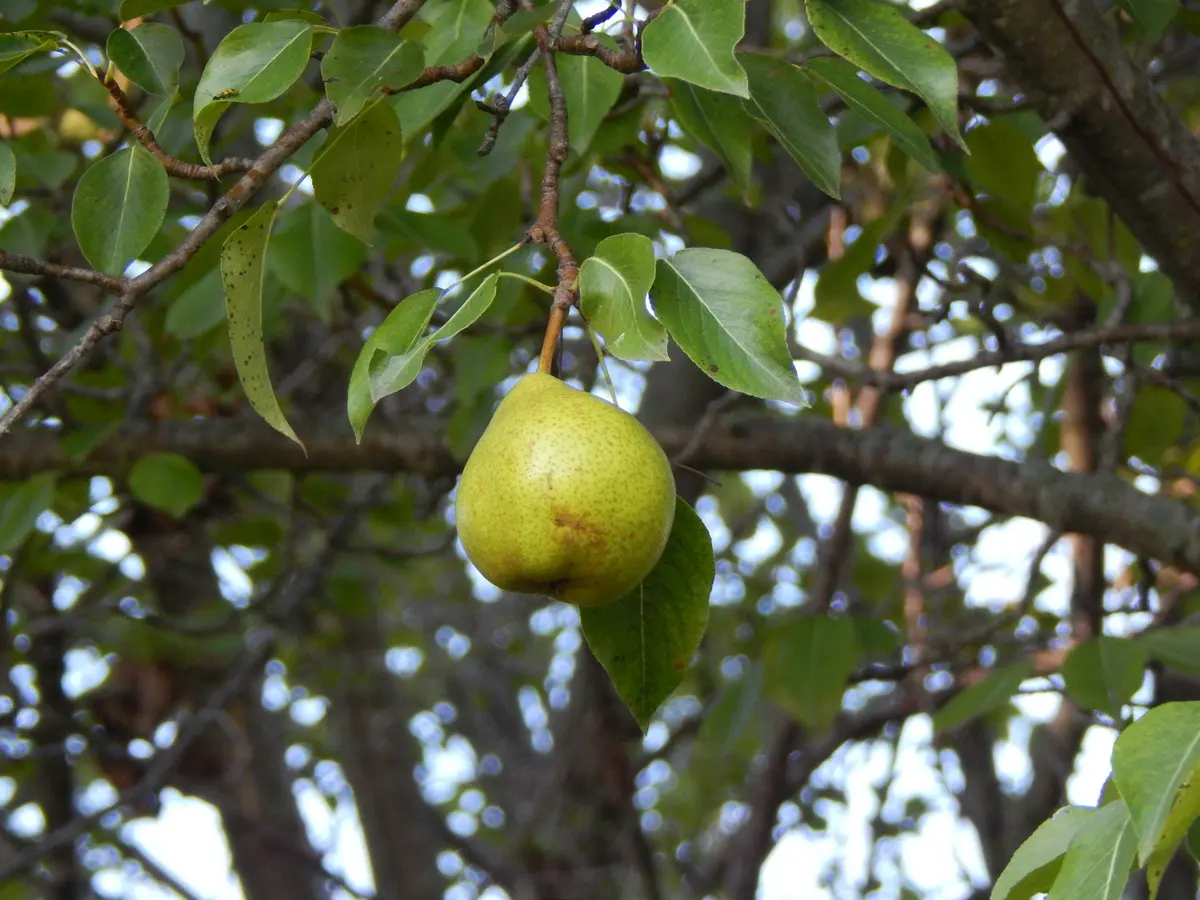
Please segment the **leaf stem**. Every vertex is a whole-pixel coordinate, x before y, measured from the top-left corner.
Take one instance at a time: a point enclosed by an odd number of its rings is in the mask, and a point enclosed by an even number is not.
[[[530,277],[517,273],[504,271],[499,273],[500,276],[515,279],[526,283],[545,293],[552,295],[555,293],[555,288]]]
[[[585,331],[597,355],[599,364],[604,378],[607,385],[613,405],[619,407],[619,403],[615,391],[615,387],[606,363],[605,352],[594,329],[585,321]]]

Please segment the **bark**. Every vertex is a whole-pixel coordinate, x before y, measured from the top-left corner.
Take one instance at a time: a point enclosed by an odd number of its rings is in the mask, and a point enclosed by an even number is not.
[[[963,10],[984,37],[1004,55],[1009,75],[1030,98],[1086,177],[1088,188],[1106,201],[1172,279],[1185,303],[1200,311],[1200,243],[1195,240],[1200,224],[1200,144],[1157,92],[1145,72],[1135,66],[1123,48],[1117,33],[1094,0],[966,0]]]

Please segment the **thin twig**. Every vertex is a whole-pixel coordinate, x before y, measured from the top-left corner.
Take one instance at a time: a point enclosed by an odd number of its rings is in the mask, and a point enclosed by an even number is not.
[[[21,254],[0,250],[0,270],[21,274],[51,276],[96,285],[114,293],[119,293],[127,285],[127,280],[120,277],[107,275],[86,267],[69,266],[41,260]]]

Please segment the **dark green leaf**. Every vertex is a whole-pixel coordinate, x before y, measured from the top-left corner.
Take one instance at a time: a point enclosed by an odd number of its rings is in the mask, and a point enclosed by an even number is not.
[[[246,222],[231,233],[222,247],[220,265],[226,298],[226,309],[232,355],[244,391],[251,405],[265,421],[278,431],[304,447],[281,410],[271,384],[262,337],[262,303],[268,241],[278,208],[275,199],[263,203]]]
[[[287,212],[281,219],[280,226],[271,241],[270,271],[288,289],[308,299],[324,322],[329,322],[332,317],[333,302],[338,286],[360,268],[366,257],[367,249],[363,242],[337,227],[331,215],[319,204],[309,203]]]
[[[202,160],[211,165],[209,146],[212,134],[225,109],[232,103],[264,103],[281,95],[299,78],[308,64],[312,37],[312,26],[301,20],[284,20],[240,25],[227,34],[208,60],[195,93],[193,115],[196,140]]]
[[[844,617],[806,615],[789,624],[768,649],[767,662],[768,694],[802,724],[816,731],[822,731],[831,726],[840,711],[847,682],[857,663],[859,648],[854,620]]]
[[[1150,465],[1157,466],[1162,462],[1163,454],[1177,443],[1182,433],[1187,407],[1186,401],[1175,391],[1165,386],[1150,385],[1139,388],[1129,412],[1125,428],[1125,451]]]
[[[434,310],[442,294],[440,289],[430,288],[408,297],[401,301],[367,339],[357,359],[349,381],[347,411],[357,441],[361,442],[366,423],[373,406],[370,382],[371,362],[377,351],[392,357],[404,356],[425,335]]]
[[[16,157],[11,147],[6,143],[0,143],[0,205],[7,206],[12,199],[16,182]]]
[[[12,33],[0,33],[0,74],[3,74],[36,53],[54,50],[58,45],[56,39],[44,32],[14,32]]]
[[[395,112],[389,104],[377,103],[344,128],[335,128],[311,170],[314,192],[319,203],[329,212],[337,226],[368,244],[373,243],[376,214],[391,193],[403,160],[403,142]]]
[[[203,479],[201,473],[190,460],[177,454],[169,453],[152,453],[140,458],[131,469],[128,476],[129,489],[137,499],[147,505],[167,512],[179,519],[203,498]]]
[[[955,60],[942,45],[909,22],[904,13],[906,8],[873,0],[805,0],[809,21],[818,38],[834,51],[881,81],[912,92],[922,97],[947,133],[961,144],[957,121],[958,78]]]
[[[804,71],[818,77],[836,92],[848,106],[887,130],[901,149],[929,171],[937,173],[941,168],[927,136],[910,118],[891,103],[874,87],[859,77],[851,66],[836,58],[817,58],[805,63]]]
[[[122,0],[118,13],[121,20],[126,21],[141,17],[183,5],[189,0]]]
[[[600,242],[593,256],[585,260],[580,269],[579,283],[581,311],[587,321],[604,338],[608,351],[622,360],[668,360],[667,335],[663,325],[651,316],[646,307],[646,298],[655,277],[655,259],[652,240],[637,233],[611,236]]]
[[[668,542],[657,565],[633,592],[607,606],[580,609],[582,630],[590,647],[608,673],[619,694],[644,730],[658,707],[680,683],[699,646],[708,622],[710,593],[716,572],[711,541],[706,527],[687,503],[677,498],[674,522]]]
[[[343,126],[359,115],[365,105],[381,88],[398,89],[413,82],[422,72],[424,65],[424,52],[420,44],[403,40],[395,33],[375,25],[361,25],[341,30],[321,63],[321,72],[328,98],[335,108],[335,123]]]
[[[38,518],[52,506],[57,479],[50,473],[43,473],[16,484],[0,485],[0,554],[7,554],[18,548],[35,529]]]
[[[1178,0],[1119,0],[1120,5],[1130,16],[1137,25],[1146,39],[1153,41],[1158,40],[1174,18],[1179,8]]]
[[[690,135],[713,151],[721,161],[743,194],[749,192],[752,172],[754,122],[747,113],[742,101],[730,95],[700,88],[682,80],[668,80],[672,109],[677,120]]]
[[[1068,695],[1085,708],[1103,711],[1115,718],[1120,718],[1122,705],[1129,701],[1142,684],[1147,654],[1144,646],[1136,641],[1103,635],[1075,647],[1069,654],[1061,670]]]
[[[1153,658],[1166,665],[1181,672],[1192,674],[1200,674],[1200,626],[1176,626],[1168,628],[1158,628],[1146,631],[1139,636],[1139,641],[1145,645]]]
[[[144,22],[132,30],[116,29],[109,36],[107,43],[107,55],[124,75],[148,93],[170,96],[177,88],[179,71],[185,56],[184,44],[178,32],[169,26],[153,22]]]
[[[165,321],[166,332],[184,340],[194,339],[210,331],[225,319],[225,305],[223,301],[223,288],[220,270],[214,267],[201,278],[181,293],[168,310]]]
[[[697,248],[681,251],[669,260],[658,260],[656,278],[651,292],[655,311],[670,334],[692,361],[716,382],[745,394],[804,405],[805,395],[796,376],[787,342],[782,313],[782,298],[752,262],[744,256],[729,251]]]
[[[973,720],[1005,706],[1032,672],[1032,663],[1024,660],[1006,667],[989,672],[982,680],[956,695],[933,716],[934,731],[943,731]]]
[[[734,48],[743,36],[745,24],[745,5],[743,0],[674,0],[644,29],[642,40],[643,55],[647,65],[661,78],[676,78],[708,89],[732,94],[743,98],[749,96],[746,75],[734,54]]]
[[[968,131],[965,141],[970,153],[965,162],[972,181],[999,202],[1012,207],[1023,217],[1031,216],[1036,198],[1039,175],[1045,170],[1038,159],[1031,140],[1019,128],[1000,119]]]
[[[169,179],[161,163],[138,144],[118,151],[101,159],[85,172],[77,185],[72,204],[72,225],[81,250],[90,264],[102,272],[117,275],[150,243],[164,219],[169,199]]]

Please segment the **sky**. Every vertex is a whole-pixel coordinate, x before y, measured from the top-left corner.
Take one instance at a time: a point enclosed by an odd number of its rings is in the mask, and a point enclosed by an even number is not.
[[[957,900],[970,892],[963,880],[983,884],[983,865],[975,833],[956,816],[954,766],[933,748],[929,718],[917,715],[907,722],[893,748],[880,742],[841,748],[814,776],[814,784],[838,780],[849,770],[846,805],[823,804],[828,829],[818,834],[799,824],[799,811],[790,801],[779,811],[782,836],[764,866],[759,900],[836,900],[859,896],[854,883],[823,885],[820,878],[834,858],[863,863],[873,854],[880,871],[900,869],[927,900]],[[158,819],[141,819],[122,827],[122,835],[204,900],[241,900],[216,811],[205,803],[168,790]],[[332,803],[310,778],[297,781],[296,796],[313,844],[325,854],[326,865],[357,890],[370,893],[371,881],[363,838],[349,793],[332,763],[315,771],[327,792],[340,796]],[[1022,594],[1028,564],[1047,533],[1041,524],[1019,519],[986,530],[959,574],[971,602],[997,609],[1014,602]],[[1029,373],[1026,364],[969,373],[943,401],[946,443],[969,452],[995,453],[1003,425],[989,421],[981,407]],[[412,733],[423,742],[428,794],[445,795],[472,781],[480,762],[465,741],[447,735],[432,711],[413,720]],[[134,577],[142,566],[122,534],[102,528],[101,516],[116,504],[106,480],[94,480],[95,513],[67,526],[48,517],[42,526],[59,529],[65,540],[90,540],[96,552],[120,563]],[[1033,723],[1051,718],[1060,702],[1056,694],[1044,692],[1017,700],[1024,714],[995,752],[1004,785],[1017,788],[1031,777],[1025,748]],[[1090,729],[1068,790],[1071,803],[1094,805],[1105,780],[1115,731],[1099,726]],[[873,488],[862,489],[854,520],[856,530],[873,533],[872,550],[898,563],[906,548],[904,529],[885,520],[886,498]],[[833,355],[839,348],[832,328],[804,317],[812,305],[814,280],[811,274],[799,285],[793,310],[797,337],[809,349]],[[902,838],[873,847],[867,826],[878,811],[878,789],[890,783],[883,800],[885,816],[899,818],[910,798],[924,798],[929,810]],[[96,887],[105,896],[147,900],[176,896],[135,871],[108,868],[97,874]],[[577,614],[566,608],[539,611],[535,629],[557,635],[558,667],[569,673],[571,655],[579,643]],[[1053,582],[1036,600],[1041,610],[1066,612],[1069,560],[1061,544],[1045,558],[1042,570]],[[808,475],[796,481],[819,523],[833,520],[842,488],[835,479]],[[290,701],[287,683],[278,675],[269,680],[263,699],[303,723],[317,722],[325,709],[319,697]],[[937,430],[940,386],[926,382],[902,401],[917,431],[932,436]],[[979,349],[974,339],[960,339],[908,354],[896,363],[900,371],[972,356]],[[98,655],[76,650],[70,660],[67,689],[77,694],[99,683],[107,670]],[[481,792],[467,790],[451,820],[451,827],[464,833],[486,826],[491,810]],[[223,553],[214,559],[230,600],[242,603],[253,589],[233,554]],[[643,381],[636,368],[609,361],[621,406],[635,412]],[[744,559],[764,558],[777,550],[781,537],[767,521],[735,550]],[[885,329],[894,291],[889,281],[862,281],[863,293],[879,305],[878,326]],[[397,648],[388,662],[400,678],[418,676],[423,656],[417,648]],[[98,781],[83,791],[84,812],[111,804],[116,794]],[[12,817],[11,827],[32,837],[41,829],[40,814],[27,806]],[[498,900],[505,895],[493,887],[479,894],[462,884],[447,891],[446,900]],[[772,473],[747,473],[745,481],[761,495],[776,489],[782,476]],[[681,152],[663,159],[668,174],[685,175],[700,162]],[[729,533],[712,508],[699,507],[720,550]],[[1129,559],[1121,550],[1108,548],[1106,572],[1114,576]],[[1013,409],[1031,413],[1028,390],[1017,386],[1009,395]],[[462,860],[448,852],[438,862],[449,878],[462,872]],[[530,700],[526,714],[535,732],[546,716],[539,700]],[[667,729],[659,723],[648,734],[645,747],[651,751],[665,739]],[[1063,150],[1051,139],[1040,148],[1043,161],[1051,164]],[[258,134],[268,143],[282,124],[263,121]],[[0,777],[0,806],[13,794],[13,780]],[[722,819],[735,825],[746,812],[731,803]],[[1006,421],[1008,439],[1019,438],[1020,414]],[[302,749],[293,747],[288,762],[298,768],[307,762]],[[1043,379],[1057,378],[1058,361],[1042,363]],[[811,364],[796,364],[803,381],[816,377]],[[478,576],[474,581],[483,600],[495,594]],[[1136,616],[1113,617],[1113,627],[1136,624]],[[157,742],[168,744],[174,733],[166,726]],[[655,791],[649,777],[640,790]]]

